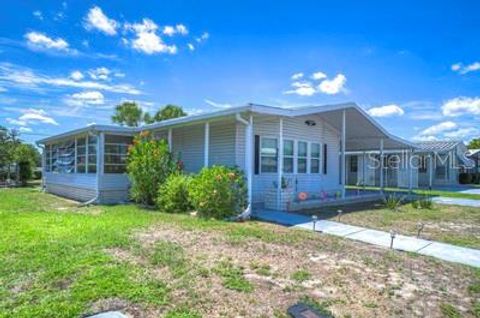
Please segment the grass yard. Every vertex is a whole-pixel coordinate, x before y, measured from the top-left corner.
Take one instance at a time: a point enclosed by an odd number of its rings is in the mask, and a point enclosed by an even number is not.
[[[417,189],[413,189],[412,192],[419,195],[440,196],[445,197],[456,198],[471,199],[480,200],[480,194],[464,193],[457,191],[438,190],[436,189],[431,190]],[[400,194],[404,193],[408,193],[409,191],[408,189],[400,188],[390,188],[386,187],[388,188],[384,188],[384,191],[388,193],[396,193]],[[348,189],[360,189],[380,191],[379,187],[368,186],[364,187],[360,186],[347,186]],[[475,188],[479,187],[479,185],[469,185],[470,188]]]
[[[120,310],[134,317],[285,317],[287,307],[301,299],[336,317],[426,317],[480,317],[480,270],[406,253],[388,251],[364,244],[258,222],[234,223],[198,219],[185,215],[171,215],[142,209],[133,205],[78,207],[73,203],[41,192],[36,188],[0,190],[0,317],[76,317],[106,310]]]
[[[389,231],[393,229],[401,234],[417,236],[417,222],[424,223],[424,228],[421,233],[421,237],[427,239],[440,241],[462,246],[480,249],[480,208],[433,204],[433,209],[416,209],[410,204],[402,204],[397,211],[385,208],[382,203],[374,204],[369,203],[348,208],[348,207],[343,208],[344,213],[341,217],[341,222],[364,227]],[[334,221],[338,220],[336,209],[327,209],[320,211],[312,212]]]

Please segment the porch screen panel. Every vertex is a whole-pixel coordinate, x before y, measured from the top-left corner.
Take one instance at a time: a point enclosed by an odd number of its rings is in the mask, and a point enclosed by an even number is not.
[[[127,161],[128,147],[132,142],[132,136],[124,136],[106,135],[105,138],[104,168],[104,173],[125,173]]]
[[[45,172],[50,172],[51,170],[51,158],[52,160],[51,151],[51,145],[46,145],[44,149],[45,153]]]
[[[277,166],[278,150],[277,139],[271,138],[261,138],[261,152],[260,150],[261,158],[261,173],[273,173],[277,172]]]
[[[70,139],[58,144],[57,149],[57,158],[56,163],[58,173],[74,173],[75,151],[75,143],[74,139]]]
[[[85,173],[86,171],[86,137],[78,137],[77,140],[77,154],[76,165],[77,163],[76,169],[77,173]]]
[[[87,173],[96,173],[97,169],[97,164],[96,166],[97,158],[97,136],[89,136],[87,137],[88,143],[87,142],[88,148],[88,160]]]

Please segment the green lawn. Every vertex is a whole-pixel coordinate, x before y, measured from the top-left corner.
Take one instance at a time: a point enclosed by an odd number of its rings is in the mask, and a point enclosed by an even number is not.
[[[480,200],[480,194],[461,193],[456,191],[436,190],[413,189],[413,193],[420,195],[439,196],[455,198],[473,199]],[[397,193],[408,193],[409,191],[408,189],[400,188],[384,188],[384,192]],[[366,186],[368,187],[356,186],[347,186],[348,189],[354,189],[377,190],[381,189],[378,187]],[[472,188],[479,186],[477,185],[471,185]]]
[[[398,210],[392,210],[385,207],[383,203],[369,203],[343,208],[344,212],[341,218],[341,222],[361,226],[388,231],[394,230],[402,234],[415,236],[417,233],[417,224],[420,222],[424,224],[424,228],[421,233],[421,237],[427,239],[440,241],[457,245],[476,248],[480,249],[480,208],[433,204],[432,209],[420,209],[412,207],[410,203],[402,204]],[[332,220],[338,220],[337,208],[311,212]]]
[[[142,209],[134,205],[78,207],[75,203],[42,193],[36,188],[0,190],[0,317],[76,317],[104,310],[119,309],[137,317],[285,317],[286,308],[300,299],[306,299],[319,308],[333,312],[337,317],[405,316],[419,312],[440,317],[445,308],[459,311],[462,315],[476,317],[475,311],[480,305],[475,300],[480,294],[480,272],[471,268],[404,253],[391,252],[366,245],[324,235],[255,222],[235,223],[199,219],[186,215],[173,215]],[[427,312],[423,304],[428,301],[430,305]]]

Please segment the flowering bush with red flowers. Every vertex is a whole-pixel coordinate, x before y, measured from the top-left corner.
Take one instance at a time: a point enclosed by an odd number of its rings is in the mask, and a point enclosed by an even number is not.
[[[222,219],[239,214],[245,209],[247,202],[247,189],[245,179],[243,174],[239,169],[221,166],[204,167],[197,176],[191,181],[189,191],[190,199],[199,217]]]
[[[163,140],[155,140],[148,131],[144,131],[135,137],[133,143],[129,148],[127,162],[127,170],[131,184],[130,195],[133,200],[144,205],[153,205],[160,185],[164,183],[167,178],[173,173],[177,171],[177,165],[172,155],[169,151],[167,142]]]

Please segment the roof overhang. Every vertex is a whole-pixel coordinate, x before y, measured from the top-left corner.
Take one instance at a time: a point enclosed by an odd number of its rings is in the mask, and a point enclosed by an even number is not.
[[[358,151],[379,150],[382,138],[384,145],[384,150],[395,149],[417,148],[414,144],[390,134],[361,108],[356,103],[346,103],[341,104],[303,107],[304,108],[283,108],[254,104],[248,104],[243,106],[233,107],[219,111],[188,116],[172,119],[135,128],[110,125],[93,125],[46,138],[38,141],[41,144],[71,136],[91,131],[103,131],[108,132],[134,134],[143,130],[152,130],[185,125],[228,117],[238,114],[245,113],[262,114],[267,115],[289,117],[299,117],[313,115],[319,115],[332,127],[338,131],[342,131],[342,121],[343,111],[345,111],[346,117],[346,151]]]

